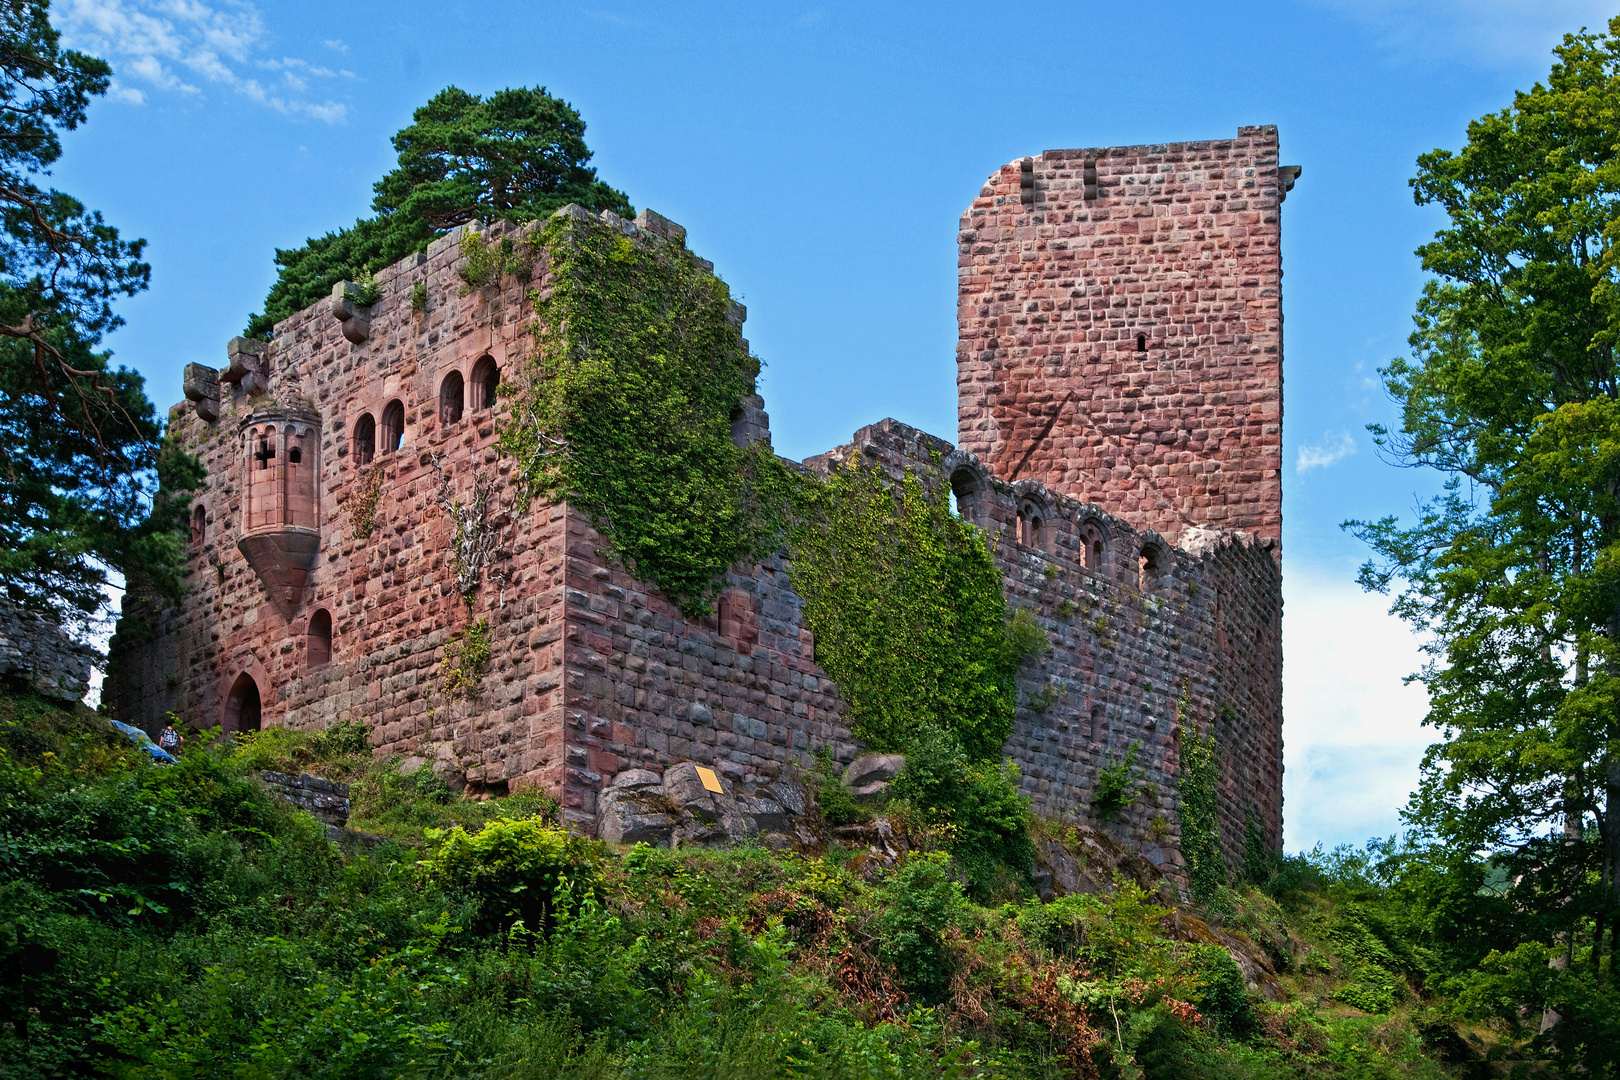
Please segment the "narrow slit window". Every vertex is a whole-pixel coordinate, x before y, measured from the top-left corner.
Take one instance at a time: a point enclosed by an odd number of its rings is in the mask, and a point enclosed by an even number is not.
[[[403,404],[396,400],[389,403],[384,410],[382,422],[382,452],[391,453],[399,450],[402,445],[405,419]]]
[[[374,458],[376,446],[376,426],[373,417],[368,413],[362,415],[355,424],[353,438],[353,452],[356,465],[361,466],[368,465]]]
[[[306,633],[306,650],[307,668],[312,669],[322,667],[330,662],[332,654],[332,619],[329,611],[322,609],[317,611],[311,616]]]
[[[451,371],[441,383],[440,398],[440,420],[442,424],[448,425],[459,421],[463,416],[465,396],[463,378],[459,372]]]

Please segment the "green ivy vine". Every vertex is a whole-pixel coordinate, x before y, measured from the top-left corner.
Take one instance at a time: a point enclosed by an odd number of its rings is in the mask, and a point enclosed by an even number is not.
[[[477,699],[482,679],[491,657],[491,628],[488,620],[480,620],[466,626],[452,634],[441,662],[441,675],[444,695],[450,698]]]
[[[996,759],[1012,727],[1017,696],[1014,678],[1023,658],[1046,647],[1045,635],[1026,613],[1007,621],[1002,576],[979,530],[951,514],[943,484],[931,490],[913,473],[894,484],[878,467],[855,462],[835,470],[825,482],[802,485],[792,537],[790,579],[805,603],[804,618],[816,641],[816,662],[833,677],[849,707],[852,731],[872,749],[883,752],[903,751],[921,728],[936,727],[955,734],[972,759]]]
[[[1201,735],[1191,715],[1190,701],[1184,687],[1178,706],[1181,734],[1180,747],[1179,810],[1181,825],[1181,851],[1187,865],[1190,890],[1194,899],[1206,902],[1215,899],[1228,884],[1228,874],[1221,851],[1218,812],[1219,758],[1213,731]]]
[[[728,289],[682,246],[644,235],[632,238],[598,220],[559,214],[548,220],[535,239],[549,275],[536,297],[535,350],[513,396],[511,413],[500,429],[499,449],[515,459],[521,510],[532,498],[570,502],[587,513],[628,569],[665,592],[688,616],[707,612],[729,566],[761,558],[780,543],[794,475],[765,447],[737,448],[729,433],[732,412],[753,387],[760,365],[745,347]],[[468,282],[487,278],[489,262],[509,266],[512,253],[487,252]]]

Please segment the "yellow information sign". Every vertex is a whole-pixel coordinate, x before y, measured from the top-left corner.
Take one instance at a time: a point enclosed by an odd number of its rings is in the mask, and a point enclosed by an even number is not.
[[[696,771],[705,789],[715,793],[723,793],[722,787],[714,771],[705,767],[697,766]]]

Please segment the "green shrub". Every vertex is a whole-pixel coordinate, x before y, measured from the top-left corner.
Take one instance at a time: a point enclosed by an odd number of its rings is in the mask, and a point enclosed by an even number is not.
[[[810,775],[811,785],[816,794],[817,805],[825,822],[832,827],[851,824],[867,819],[867,815],[856,803],[851,793],[842,782],[842,771],[833,758],[830,749],[825,747],[817,752],[815,765]]]
[[[1031,817],[1028,802],[1019,790],[1017,766],[972,762],[953,735],[935,727],[924,728],[907,747],[906,765],[893,784],[893,798],[903,802],[921,815],[925,824],[935,831],[963,869],[973,896],[982,902],[1007,891],[1020,892],[1029,883],[1035,849],[1029,832]]]
[[[1141,744],[1140,739],[1131,743],[1122,757],[1116,762],[1109,753],[1099,768],[1092,801],[1092,808],[1099,820],[1111,820],[1135,800],[1139,791],[1136,775],[1136,760]]]
[[[1252,1038],[1259,1030],[1259,1023],[1248,995],[1243,975],[1230,953],[1222,945],[1191,945],[1189,965],[1201,987],[1195,1002],[1206,1017],[1212,1018],[1223,1037],[1244,1040]]]
[[[947,929],[961,925],[968,913],[961,886],[948,875],[946,857],[941,853],[920,853],[909,856],[879,890],[885,905],[878,918],[880,956],[897,970],[907,993],[915,999],[930,1004],[943,1000],[951,978],[950,959],[943,938]]]
[[[600,883],[601,846],[537,818],[492,821],[472,835],[459,826],[444,834],[429,835],[438,845],[418,866],[423,881],[479,899],[481,907],[476,927],[482,932],[510,930],[517,922],[532,933],[548,933],[555,925],[559,900],[579,903]]]

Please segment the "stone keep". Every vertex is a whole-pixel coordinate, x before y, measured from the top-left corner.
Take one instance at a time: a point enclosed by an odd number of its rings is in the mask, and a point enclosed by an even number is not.
[[[376,754],[417,755],[476,797],[535,787],[556,793],[576,827],[595,829],[597,801],[620,773],[702,761],[729,783],[762,785],[826,747],[842,762],[858,755],[836,688],[821,669],[782,555],[731,570],[714,616],[693,620],[610,558],[586,514],[564,503],[515,512],[508,462],[494,451],[502,379],[517,377],[534,325],[527,290],[546,278],[465,290],[459,230],[377,275],[374,303],[349,286],[279,324],[269,344],[234,339],[222,371],[193,364],[170,425],[209,470],[194,511],[188,597],[177,610],[127,602],[105,689],[117,717],[155,731],[171,708],[196,726],[320,728],[349,719],[370,724]],[[1103,828],[1180,877],[1175,790],[1182,733],[1213,730],[1221,748],[1221,838],[1229,862],[1240,860],[1246,824],[1281,845],[1280,326],[1279,205],[1298,170],[1278,166],[1276,128],[1255,127],[1218,142],[1049,152],[1005,166],[988,180],[960,225],[959,446],[887,419],[804,465],[821,472],[858,454],[899,476],[909,469],[949,481],[961,512],[981,527],[1005,575],[1008,604],[1030,609],[1049,633],[1052,652],[1024,667],[1015,729],[1006,747],[1040,812],[1083,820],[1101,768],[1135,744],[1149,791]],[[455,587],[447,497],[467,501],[480,480],[492,493],[489,525],[499,536],[497,563],[470,611]],[[447,696],[441,668],[457,632],[487,619],[493,656],[473,697]],[[606,212],[601,220],[639,244],[685,243],[681,227],[647,210],[633,223]],[[752,392],[737,404],[734,439],[770,439],[763,401]]]

